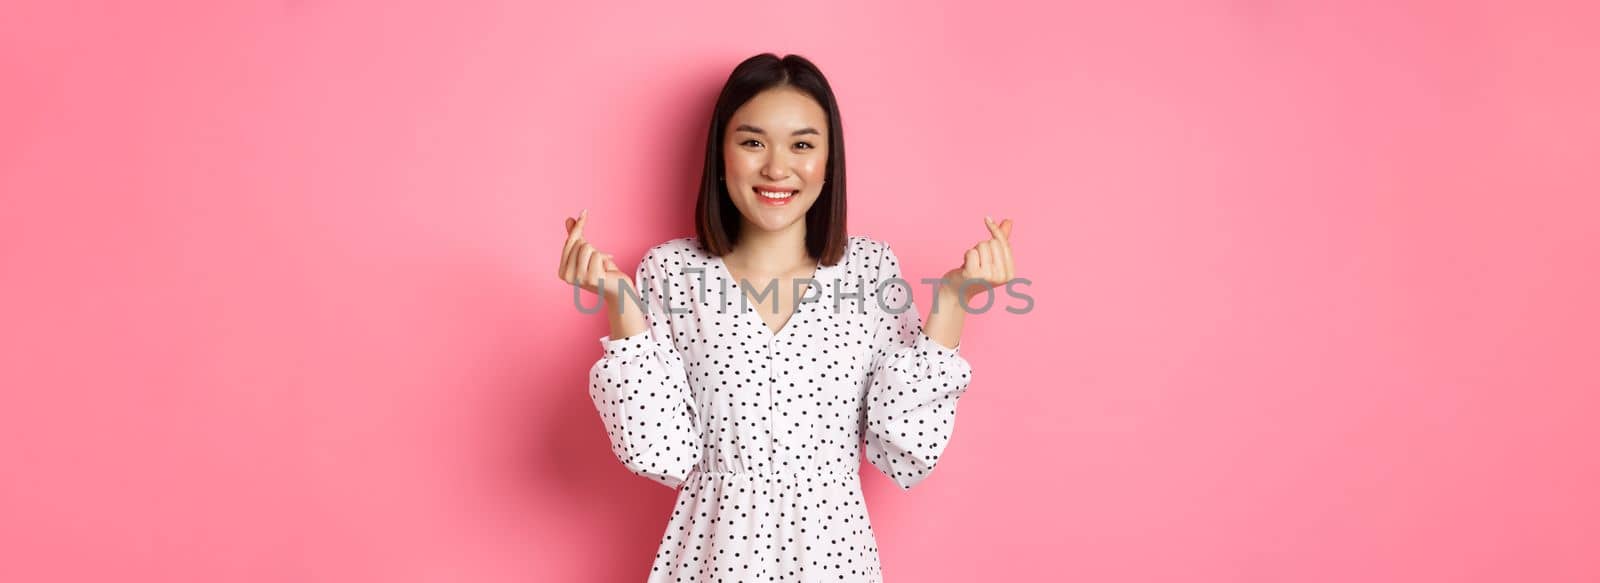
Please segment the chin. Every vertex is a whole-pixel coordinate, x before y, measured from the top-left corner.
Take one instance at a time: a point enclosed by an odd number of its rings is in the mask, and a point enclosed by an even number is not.
[[[756,221],[751,223],[751,225],[762,231],[771,232],[779,232],[791,227],[797,223],[802,223],[804,219],[803,215],[794,220],[779,224],[772,224],[768,221]]]

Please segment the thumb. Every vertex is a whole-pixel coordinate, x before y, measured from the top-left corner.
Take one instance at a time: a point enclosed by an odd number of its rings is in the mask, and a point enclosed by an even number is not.
[[[572,229],[576,222],[574,219],[569,217],[565,219],[565,227],[566,231],[570,234]]]
[[[1010,218],[1003,220],[999,227],[1003,234],[1009,239],[1012,229],[1012,222]]]

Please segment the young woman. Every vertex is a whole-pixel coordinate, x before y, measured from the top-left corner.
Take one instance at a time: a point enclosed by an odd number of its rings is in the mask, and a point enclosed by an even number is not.
[[[611,334],[599,339],[604,353],[591,369],[589,392],[608,433],[613,452],[629,470],[670,487],[681,487],[648,581],[881,581],[879,557],[859,483],[861,443],[869,462],[906,490],[929,476],[952,434],[957,402],[970,383],[971,369],[958,350],[967,299],[1013,279],[1009,221],[984,220],[990,237],[966,250],[960,266],[945,273],[925,328],[911,299],[910,288],[894,252],[882,240],[847,235],[844,148],[839,111],[831,88],[818,69],[803,57],[762,54],[740,63],[728,78],[713,111],[696,214],[696,236],[669,240],[647,250],[632,279],[582,237],[588,211],[567,220],[568,234],[557,273],[565,281],[604,296]]]

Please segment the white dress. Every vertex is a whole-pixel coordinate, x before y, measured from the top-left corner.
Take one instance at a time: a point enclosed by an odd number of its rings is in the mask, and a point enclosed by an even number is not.
[[[637,288],[649,306],[647,330],[622,339],[600,338],[604,354],[591,368],[589,392],[618,459],[632,472],[670,487],[681,488],[649,576],[649,582],[881,582],[878,550],[860,487],[860,450],[864,439],[867,460],[905,490],[929,476],[952,435],[958,400],[969,384],[972,369],[956,348],[942,347],[926,335],[907,286],[928,284],[905,280],[896,257],[887,244],[864,236],[851,236],[846,256],[836,265],[819,267],[797,310],[775,335],[761,318],[755,300],[737,287],[725,264],[691,237],[670,240],[648,249],[637,270]]]

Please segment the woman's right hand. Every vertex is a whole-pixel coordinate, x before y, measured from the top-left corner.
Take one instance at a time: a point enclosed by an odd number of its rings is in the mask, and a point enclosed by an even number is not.
[[[602,285],[607,299],[621,298],[621,285],[634,286],[630,277],[619,270],[610,254],[601,252],[583,238],[583,232],[588,213],[584,209],[576,219],[570,217],[565,220],[567,235],[557,273],[558,277],[568,284],[576,285],[591,292],[600,293]]]

